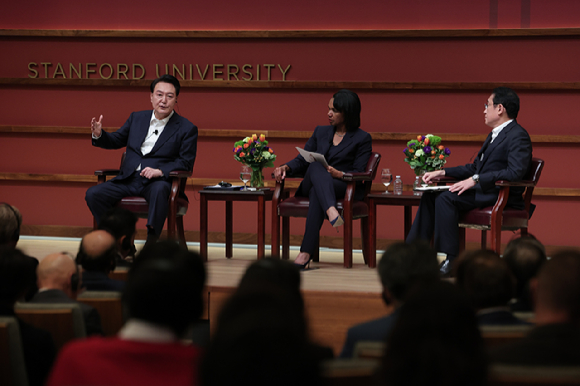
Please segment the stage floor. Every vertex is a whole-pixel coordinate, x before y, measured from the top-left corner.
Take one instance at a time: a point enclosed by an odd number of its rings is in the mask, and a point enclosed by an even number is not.
[[[342,250],[322,249],[320,255],[321,263],[311,263],[312,269],[301,272],[302,281],[301,286],[305,303],[305,310],[312,339],[320,344],[332,347],[336,355],[340,352],[349,327],[359,323],[380,317],[391,311],[384,304],[380,295],[382,290],[376,269],[369,268],[364,264],[361,251],[356,251],[353,256],[354,266],[350,269],[343,268]],[[256,246],[248,245],[234,245],[233,258],[229,259],[225,258],[225,244],[210,244],[208,252],[207,310],[205,315],[210,322],[210,329],[214,326],[221,307],[235,289],[247,266],[256,260]],[[27,254],[40,259],[49,254],[57,252],[68,252],[75,256],[81,240],[77,238],[51,238],[23,236],[17,246]],[[199,244],[189,243],[188,247],[193,251],[199,251]],[[297,255],[298,249],[291,250],[291,256]],[[143,243],[139,242],[135,244],[138,250],[142,247]]]

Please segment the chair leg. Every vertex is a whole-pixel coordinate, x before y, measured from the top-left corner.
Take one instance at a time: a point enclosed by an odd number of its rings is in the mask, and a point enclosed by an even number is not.
[[[492,227],[491,232],[491,249],[497,253],[498,254],[502,253],[501,252],[501,227]]]
[[[352,240],[352,214],[346,215],[346,213],[343,213],[345,222],[344,223],[344,265],[345,268],[352,268],[353,263]]]
[[[487,232],[486,230],[482,230],[481,239],[481,249],[486,249],[487,247]]]
[[[289,259],[290,229],[290,218],[288,217],[282,217],[282,258],[287,260]]]
[[[187,245],[186,242],[184,231],[183,218],[183,216],[179,216],[176,220],[178,237],[179,237],[180,244],[185,247]]]
[[[168,239],[170,240],[174,240],[176,239],[175,235],[176,223],[176,210],[171,210],[171,207],[167,218],[167,225]]]
[[[360,219],[361,233],[361,248],[362,248],[364,263],[370,266],[368,259],[369,261],[369,252],[368,247],[369,245],[368,240],[369,230],[368,217],[365,217]]]
[[[272,216],[271,240],[271,257],[280,259],[280,217],[277,213],[277,209],[273,207],[272,210],[273,211]]]
[[[466,236],[466,232],[465,228],[461,227],[459,227],[459,251],[460,255],[464,250],[465,252]]]

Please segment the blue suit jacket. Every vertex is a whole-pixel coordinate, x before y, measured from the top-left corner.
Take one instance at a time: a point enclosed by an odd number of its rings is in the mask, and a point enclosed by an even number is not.
[[[354,354],[354,350],[357,342],[368,341],[379,341],[383,342],[387,337],[393,328],[399,316],[399,307],[394,312],[384,317],[360,324],[354,326],[349,328],[345,342],[339,358],[352,358]]]
[[[354,131],[349,131],[338,146],[338,150],[334,156],[330,158],[325,158],[328,164],[338,170],[344,172],[364,172],[372,151],[372,139],[369,133],[364,131],[359,128]],[[304,147],[305,150],[325,155],[331,147],[335,130],[334,126],[317,126],[313,134]],[[291,174],[304,174],[309,164],[300,154],[298,156],[286,164],[291,170]],[[301,192],[301,187],[299,187],[297,193]]]
[[[526,130],[514,120],[499,132],[499,134],[491,144],[491,132],[487,138],[473,163],[445,169],[446,175],[455,178],[462,180],[477,174],[480,178],[479,182],[474,188],[476,193],[474,202],[480,207],[492,205],[496,202],[499,192],[499,187],[494,186],[497,180],[518,181],[524,177],[530,165],[532,154],[532,146],[530,138]],[[523,209],[524,205],[522,194],[525,188],[510,188],[508,205],[515,208]],[[485,155],[481,161],[482,151]]]
[[[152,115],[152,110],[133,112],[123,126],[111,134],[103,130],[100,138],[92,140],[92,145],[107,149],[118,149],[126,146],[126,157],[119,175],[114,179],[121,180],[127,178],[133,174],[137,167],[141,164],[141,169],[148,167],[159,169],[163,172],[163,178],[167,179],[170,172],[176,170],[192,171],[196,155],[198,131],[197,127],[185,118],[180,116],[175,112],[163,130],[150,153],[144,156],[141,152],[141,146],[145,139],[149,128]]]

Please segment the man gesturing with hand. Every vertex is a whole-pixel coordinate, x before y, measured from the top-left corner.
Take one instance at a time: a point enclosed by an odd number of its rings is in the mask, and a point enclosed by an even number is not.
[[[198,128],[185,118],[178,115],[174,110],[180,90],[179,80],[170,75],[164,75],[152,81],[150,98],[153,110],[133,112],[123,126],[115,132],[109,133],[102,128],[103,114],[97,119],[93,116],[91,123],[92,145],[107,149],[117,149],[126,147],[126,156],[118,176],[109,181],[89,188],[86,194],[87,204],[98,224],[102,215],[124,196],[143,196],[149,204],[149,214],[147,224],[147,241],[152,242],[157,240],[162,230],[168,211],[168,202],[171,186],[168,177],[170,172],[176,170],[192,171],[196,155]]]

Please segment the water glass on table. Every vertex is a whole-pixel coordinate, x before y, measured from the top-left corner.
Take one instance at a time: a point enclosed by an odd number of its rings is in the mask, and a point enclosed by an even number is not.
[[[240,189],[243,190],[247,190],[247,185],[246,187],[247,182],[251,179],[251,175],[252,171],[251,167],[250,167],[246,165],[242,165],[240,174],[240,178],[244,184],[244,188]]]
[[[391,172],[389,168],[384,168],[386,169],[382,169],[381,176],[381,180],[384,185],[385,185],[386,189],[386,191],[382,194],[390,194],[388,190],[388,187],[392,181],[392,176]]]

